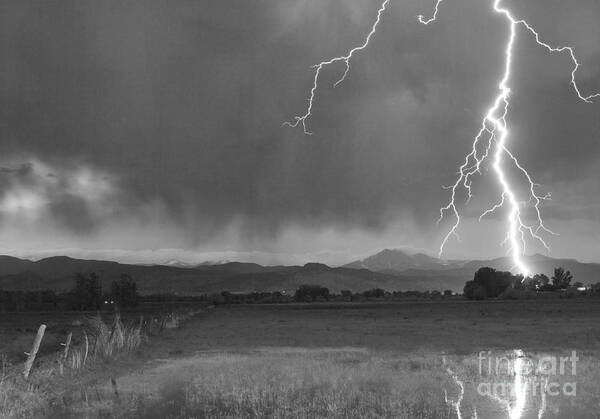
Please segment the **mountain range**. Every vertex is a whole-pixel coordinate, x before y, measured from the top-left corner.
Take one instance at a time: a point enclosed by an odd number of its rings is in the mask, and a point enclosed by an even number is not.
[[[395,249],[386,249],[374,255],[345,265],[343,267],[358,269],[366,269],[376,272],[394,275],[404,275],[408,274],[415,275],[431,276],[472,277],[474,272],[481,267],[485,266],[504,271],[512,271],[513,264],[510,258],[505,257],[488,260],[445,260],[420,253],[411,254]],[[574,259],[558,258],[553,258],[539,254],[535,254],[522,258],[533,273],[543,273],[551,277],[555,267],[562,267],[572,273],[576,281],[586,284],[600,282],[600,263],[583,263]]]
[[[225,291],[236,292],[269,291],[293,291],[301,284],[316,284],[324,286],[337,293],[343,289],[359,291],[375,288],[381,288],[392,291],[397,290],[446,290],[461,291],[466,281],[472,279],[474,272],[483,265],[503,270],[509,270],[511,264],[508,258],[467,261],[453,260],[447,261],[423,254],[410,254],[403,251],[386,249],[370,257],[339,267],[331,267],[318,263],[309,263],[303,266],[263,266],[252,263],[230,262],[211,264],[186,265],[173,261],[163,265],[144,265],[126,264],[110,261],[75,259],[64,256],[51,257],[35,261],[8,256],[0,256],[0,289],[11,290],[31,290],[50,289],[63,292],[72,288],[75,276],[79,273],[86,274],[93,272],[99,276],[105,289],[109,288],[112,281],[125,274],[134,278],[141,293],[172,293],[193,295]],[[554,259],[539,254],[525,258],[534,271],[551,275],[554,268],[560,266],[571,271],[576,280],[586,284],[600,282],[600,263],[581,263],[573,259]]]
[[[378,272],[386,271],[399,272],[410,270],[434,270],[439,271],[459,268],[465,265],[469,261],[447,261],[421,253],[412,254],[398,249],[385,249],[378,253],[362,260],[355,261],[344,266],[349,268],[360,269],[367,269]]]

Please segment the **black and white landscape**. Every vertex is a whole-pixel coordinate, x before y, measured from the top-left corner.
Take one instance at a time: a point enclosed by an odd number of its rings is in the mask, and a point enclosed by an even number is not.
[[[83,260],[60,256],[33,261],[6,256],[0,257],[0,289],[11,290],[44,290],[67,291],[72,287],[73,279],[78,273],[88,274],[96,272],[106,287],[125,274],[135,278],[139,292],[147,294],[168,292],[185,295],[213,294],[225,291],[242,293],[284,291],[293,293],[301,284],[318,284],[336,293],[346,290],[361,292],[376,288],[392,291],[439,291],[450,290],[461,294],[466,281],[471,279],[476,270],[484,266],[507,272],[512,269],[511,261],[508,257],[489,260],[443,260],[423,254],[409,254],[404,251],[386,249],[367,258],[337,267],[332,267],[319,263],[310,263],[300,266],[264,266],[253,263],[232,262],[187,264],[171,260],[169,264],[145,265],[124,264],[108,261]],[[540,255],[533,255],[526,259],[536,272],[552,276],[554,269],[559,266],[569,270],[578,281],[588,285],[600,281],[600,263],[582,263],[572,259],[556,259]]]
[[[0,418],[221,418],[586,419],[600,416],[600,0],[561,0],[1,0],[0,5]]]

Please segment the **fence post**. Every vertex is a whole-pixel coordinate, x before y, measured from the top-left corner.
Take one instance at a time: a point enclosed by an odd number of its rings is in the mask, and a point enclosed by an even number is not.
[[[85,365],[88,355],[88,353],[89,343],[87,334],[84,329],[85,345],[85,352],[83,361],[83,365]]]
[[[24,378],[27,379],[30,373],[30,371],[34,362],[46,328],[46,324],[42,324],[39,328],[31,350],[25,363],[25,366],[23,374]]]
[[[63,362],[67,359],[71,341],[72,339],[72,332],[69,332],[65,343],[63,344],[65,348],[64,351],[62,358]]]
[[[72,337],[72,332],[70,332],[67,336],[66,342],[60,345],[64,346],[64,351],[59,362],[60,375],[63,375],[64,365],[67,359],[71,341]]]

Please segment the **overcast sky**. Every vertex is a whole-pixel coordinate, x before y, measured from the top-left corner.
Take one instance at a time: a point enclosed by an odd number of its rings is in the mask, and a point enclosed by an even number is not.
[[[343,65],[324,69],[309,127],[314,136],[281,124],[304,112],[313,76],[310,66],[360,44],[376,16],[379,0],[332,0],[56,1],[4,0],[0,7],[0,252],[33,257],[58,253],[136,261],[244,259],[267,263],[301,263],[313,259],[336,265],[387,247],[405,247],[435,253],[452,219],[436,224],[439,209],[449,197],[442,186],[452,183],[485,111],[497,93],[508,29],[505,20],[491,11],[491,0],[445,0],[436,24],[421,26],[415,16],[432,13],[433,1],[392,0],[368,49],[355,55],[348,80],[334,89],[331,85],[343,72]],[[515,48],[512,105],[508,118],[510,147],[553,201],[542,208],[548,226],[561,235],[549,239],[553,255],[600,262],[600,105],[580,102],[569,86],[571,63],[567,54],[549,54],[520,29]],[[523,0],[504,3],[538,29],[548,43],[573,45],[582,65],[577,77],[583,92],[600,91],[600,2],[593,0]],[[505,213],[477,223],[479,212],[494,202],[498,189],[490,172],[474,184],[475,199],[465,211],[461,242],[451,241],[445,257],[501,257]],[[532,243],[528,253],[542,250]]]

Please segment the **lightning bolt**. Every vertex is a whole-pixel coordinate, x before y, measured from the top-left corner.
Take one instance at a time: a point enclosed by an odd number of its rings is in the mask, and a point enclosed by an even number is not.
[[[501,6],[501,0],[493,0],[493,10],[504,17],[509,24],[510,34],[506,46],[504,72],[499,85],[499,92],[492,105],[485,114],[480,129],[473,142],[471,152],[465,156],[464,163],[460,166],[457,181],[448,188],[451,192],[449,203],[440,209],[439,223],[449,211],[456,220],[442,241],[439,251],[440,257],[451,236],[459,237],[457,231],[461,220],[457,205],[457,192],[461,187],[467,191],[467,204],[472,197],[472,184],[471,177],[477,173],[481,173],[481,165],[490,158],[490,153],[493,148],[492,166],[502,191],[499,202],[481,214],[480,219],[509,204],[508,229],[505,241],[509,243],[514,266],[525,278],[531,272],[522,257],[525,252],[527,235],[538,241],[549,251],[548,245],[542,237],[542,233],[556,234],[544,225],[540,208],[542,202],[551,198],[551,194],[539,195],[536,190],[539,185],[535,183],[529,173],[507,147],[509,132],[506,119],[509,109],[511,69],[513,61],[513,52],[518,27],[522,26],[533,35],[537,44],[554,53],[568,53],[574,65],[571,74],[571,84],[580,100],[590,104],[594,98],[600,97],[600,93],[583,96],[576,80],[576,74],[580,66],[573,49],[565,46],[554,47],[543,41],[537,31],[525,20],[515,18],[511,11]],[[506,176],[504,168],[504,160],[509,160],[522,175],[528,187],[529,195],[528,201],[523,202],[519,200]],[[533,224],[528,224],[523,220],[522,209],[523,205],[531,205],[535,213],[535,220]],[[421,15],[417,19],[426,26],[436,20],[442,0],[436,0],[433,16],[427,19]],[[480,156],[477,149],[481,142],[485,142],[485,150]]]
[[[507,371],[507,375],[512,377],[512,383],[506,383],[504,388],[495,389],[490,393],[485,394],[498,404],[506,411],[508,419],[521,419],[526,411],[529,390],[527,389],[532,383],[527,367],[525,354],[521,349],[512,350],[512,363],[510,360],[511,371]],[[465,400],[466,391],[464,382],[460,379],[459,375],[449,367],[445,356],[442,356],[442,361],[447,373],[452,379],[459,390],[457,397],[454,399],[449,398],[447,390],[443,389],[445,403],[454,410],[457,419],[463,419],[463,403]],[[546,390],[548,378],[544,377],[540,387],[541,393],[541,402],[537,412],[538,419],[542,419],[547,409],[546,394]],[[475,404],[472,408],[471,419],[477,419],[478,415]],[[536,385],[535,380],[532,385]]]
[[[422,15],[419,15],[418,18],[419,22],[425,25],[427,25],[436,20],[437,20],[437,16],[439,12],[439,7],[443,0],[438,0],[435,5],[434,12],[430,18],[426,18]]]
[[[339,62],[343,62],[346,67],[341,77],[333,84],[335,88],[346,79],[350,70],[350,61],[353,57],[355,53],[359,52],[367,48],[380,23],[383,14],[386,10],[391,0],[384,0],[377,13],[376,19],[372,26],[370,31],[365,38],[362,44],[349,50],[347,54],[342,56],[332,58],[313,66],[315,70],[312,86],[308,100],[308,105],[306,111],[303,115],[294,117],[294,122],[286,122],[283,124],[294,128],[301,125],[305,134],[309,135],[313,134],[307,128],[307,121],[312,116],[312,112],[317,90],[319,85],[319,79],[322,70],[326,67]]]
[[[459,239],[458,230],[461,220],[457,204],[457,191],[466,190],[468,204],[473,196],[472,191],[472,177],[481,173],[482,166],[489,161],[502,192],[499,201],[493,206],[481,214],[480,220],[505,206],[509,207],[507,221],[508,227],[504,243],[508,243],[514,267],[525,279],[531,272],[523,259],[526,249],[526,239],[531,238],[550,250],[544,238],[545,234],[556,234],[545,226],[541,213],[541,206],[544,201],[551,199],[551,194],[540,195],[537,191],[539,186],[508,148],[509,129],[507,123],[511,90],[509,83],[512,75],[513,53],[517,35],[517,29],[521,26],[533,36],[537,44],[552,53],[568,53],[573,64],[570,82],[579,99],[586,103],[592,103],[594,99],[600,97],[600,92],[585,96],[577,84],[576,74],[580,66],[573,48],[568,46],[553,46],[543,41],[537,31],[527,21],[515,18],[510,10],[501,5],[502,0],[493,0],[493,11],[506,19],[509,27],[509,36],[506,44],[504,70],[498,86],[498,94],[486,112],[479,131],[473,140],[471,151],[466,155],[463,163],[459,168],[457,180],[454,184],[444,188],[451,191],[448,204],[441,208],[438,223],[442,221],[447,213],[452,215],[454,222],[440,244],[439,253],[440,257],[452,236]],[[314,66],[315,72],[306,110],[303,115],[294,117],[294,122],[285,122],[286,126],[295,127],[301,125],[305,134],[311,134],[307,127],[307,121],[311,116],[321,73],[324,68],[338,62],[345,63],[345,70],[334,86],[338,85],[346,79],[350,70],[350,61],[354,54],[367,48],[381,21],[382,16],[389,6],[390,0],[384,0],[378,11],[377,17],[363,43],[352,49],[345,55],[325,60]],[[524,201],[519,199],[506,175],[505,169],[506,163],[511,164],[521,175],[528,189],[528,198]],[[420,24],[427,25],[436,22],[443,0],[436,0],[433,14],[428,18],[422,15],[417,17]],[[529,223],[524,220],[523,208],[528,206],[532,208],[535,215],[534,221]],[[479,151],[483,144],[483,152]]]

